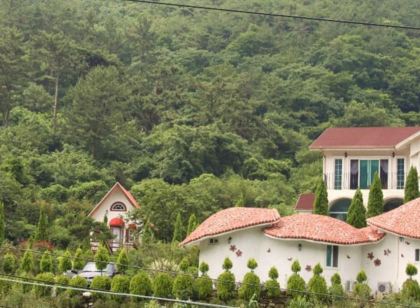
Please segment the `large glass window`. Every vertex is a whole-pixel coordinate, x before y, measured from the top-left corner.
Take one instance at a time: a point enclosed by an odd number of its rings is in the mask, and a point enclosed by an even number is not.
[[[344,221],[346,221],[347,217],[348,210],[350,206],[351,202],[351,199],[347,199],[345,198],[334,201],[329,210],[329,215],[334,218]]]
[[[342,188],[342,166],[342,159],[335,159],[335,168],[334,185],[334,189],[339,190]]]
[[[380,177],[382,185],[382,188],[387,189],[388,187],[388,160],[350,160],[350,188],[353,189],[361,188],[362,189],[368,189],[373,181],[376,172]]]
[[[418,262],[420,261],[420,249],[415,249],[415,261]]]
[[[351,160],[350,163],[350,189],[357,189],[358,187],[359,169],[359,161],[357,160]]]
[[[338,246],[334,246],[328,245],[327,247],[326,266],[329,267],[338,267],[338,258],[339,248]]]
[[[387,189],[388,187],[388,160],[380,160],[380,176],[381,184],[383,189]]]
[[[369,188],[373,180],[375,173],[378,173],[379,169],[379,161],[377,160],[360,160],[360,187],[361,189],[365,189]]]
[[[400,158],[402,159],[397,159],[397,189],[403,189],[404,187],[404,181],[405,167],[405,163],[404,159]]]

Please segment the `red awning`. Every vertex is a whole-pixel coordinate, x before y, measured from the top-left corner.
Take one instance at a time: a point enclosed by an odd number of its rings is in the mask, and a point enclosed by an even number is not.
[[[124,220],[121,218],[117,217],[112,219],[111,219],[109,223],[109,226],[112,227],[123,227],[124,225]]]

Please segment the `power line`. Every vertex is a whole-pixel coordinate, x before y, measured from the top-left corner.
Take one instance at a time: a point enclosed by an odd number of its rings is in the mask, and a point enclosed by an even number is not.
[[[319,22],[326,22],[344,24],[373,27],[392,28],[399,29],[420,31],[420,27],[402,25],[390,24],[377,23],[360,21],[339,19],[328,18],[320,17],[316,17],[297,15],[274,13],[251,11],[236,9],[231,9],[214,7],[175,3],[163,2],[157,2],[149,0],[127,0],[125,1],[140,3],[156,5],[182,8],[201,9],[199,10],[218,11],[228,13],[232,13],[252,15],[266,16],[271,17],[277,17],[302,20],[307,20]]]

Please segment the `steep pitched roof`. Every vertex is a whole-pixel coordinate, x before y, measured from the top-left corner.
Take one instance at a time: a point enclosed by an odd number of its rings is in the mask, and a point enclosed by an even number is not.
[[[420,132],[420,127],[349,127],[347,128],[328,128],[310,145],[310,149],[326,149],[330,148],[334,149],[341,148],[343,149],[348,148],[393,148],[398,144],[416,133]]]
[[[367,221],[369,225],[374,226],[386,232],[388,232],[405,237],[420,239],[420,198],[416,199],[404,204],[397,208],[383,214],[373,217],[369,218]]]
[[[315,194],[313,193],[304,193],[300,195],[296,203],[295,208],[296,211],[312,211],[315,199]]]
[[[222,210],[212,215],[196,228],[180,245],[184,245],[209,237],[214,236],[233,231],[252,227],[269,225],[276,222],[281,218],[276,209],[253,208],[239,207],[235,207]]]
[[[138,208],[140,208],[140,206],[132,194],[127,190],[118,182],[117,181],[114,185],[105,195],[96,205],[89,214],[88,216],[91,216],[101,205],[107,198],[112,192],[118,189],[122,191],[122,192],[129,201],[133,207]]]
[[[380,240],[384,235],[384,233],[371,227],[361,229],[357,229],[350,225],[344,222],[334,218],[326,216],[313,214],[298,214],[282,217],[280,221],[271,227],[267,228],[264,232],[267,236],[282,239],[299,239],[311,241],[341,245],[352,245],[370,243]]]

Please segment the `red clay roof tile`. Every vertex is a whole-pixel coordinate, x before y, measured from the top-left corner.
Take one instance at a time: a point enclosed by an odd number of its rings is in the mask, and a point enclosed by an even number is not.
[[[416,199],[404,204],[399,207],[395,209],[380,215],[372,217],[367,220],[368,224],[376,227],[387,232],[393,233],[402,236],[411,238],[420,239],[420,198]]]
[[[414,134],[420,131],[420,127],[349,127],[347,128],[329,128],[324,131],[310,146],[311,149],[337,148],[368,148],[373,147],[392,148],[402,141]]]
[[[342,245],[351,245],[369,243],[377,241],[384,237],[384,233],[371,227],[361,229],[357,229],[346,223],[337,219],[331,217],[313,214],[296,214],[290,216],[282,217],[278,223],[266,229],[264,233],[268,236],[281,239],[298,239]]]
[[[221,234],[232,231],[251,227],[262,226],[277,222],[281,218],[276,209],[254,208],[236,207],[222,210],[212,215],[201,224],[180,244],[185,245],[204,238]]]
[[[315,194],[313,193],[304,193],[300,195],[297,201],[295,206],[295,210],[300,211],[311,211],[313,210],[313,206],[315,199]]]

